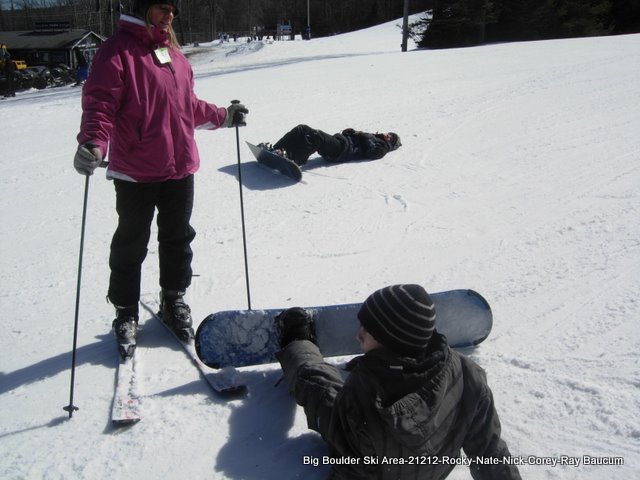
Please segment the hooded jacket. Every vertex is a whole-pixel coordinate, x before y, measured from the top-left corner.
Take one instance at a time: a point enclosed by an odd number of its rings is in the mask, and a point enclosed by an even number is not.
[[[454,467],[462,448],[470,459],[500,459],[498,465],[483,461],[470,465],[472,478],[494,480],[520,478],[516,467],[502,463],[503,458],[511,456],[506,444],[500,437],[500,424],[484,372],[476,364],[449,348],[445,337],[436,333],[431,341],[427,357],[420,361],[406,357],[400,357],[383,348],[375,349],[354,360],[353,368],[344,385],[340,373],[335,367],[324,362],[317,347],[309,341],[294,341],[278,354],[292,395],[305,410],[309,428],[319,432],[329,445],[337,463],[331,470],[329,479],[444,479]]]
[[[154,52],[157,47],[169,47],[168,33],[156,27],[147,28],[139,18],[124,15],[120,18],[118,32],[102,45],[94,58],[90,75],[83,88],[81,129],[77,138],[80,144],[90,142],[98,146],[104,156],[109,155],[108,177],[140,182],[154,182],[183,178],[198,171],[200,160],[194,137],[194,128],[201,127],[214,129],[222,125],[227,115],[226,110],[198,99],[194,92],[193,72],[185,56],[176,48],[168,48],[171,61],[163,63]]]
[[[399,146],[389,141],[385,140],[383,135],[357,131],[353,129],[346,129],[338,133],[333,136],[343,144],[343,151],[335,158],[324,156],[326,160],[333,162],[344,162],[354,160],[374,160],[382,158],[389,152],[398,148]]]

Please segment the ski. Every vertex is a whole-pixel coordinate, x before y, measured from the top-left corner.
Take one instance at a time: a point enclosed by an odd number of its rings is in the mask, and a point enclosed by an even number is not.
[[[125,358],[121,357],[117,369],[115,389],[111,415],[112,423],[116,425],[129,425],[140,421],[140,402],[136,374],[136,357],[135,352],[132,355]]]
[[[212,389],[218,394],[232,396],[243,394],[247,391],[246,386],[238,381],[239,373],[233,366],[216,371],[212,371],[205,365],[200,360],[197,355],[193,338],[186,340],[181,339],[162,319],[160,312],[154,309],[149,305],[141,301],[142,307],[153,316],[158,322],[162,324],[171,335],[180,345]]]

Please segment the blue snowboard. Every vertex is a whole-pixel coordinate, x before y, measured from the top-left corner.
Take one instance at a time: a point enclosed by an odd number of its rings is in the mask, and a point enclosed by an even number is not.
[[[279,349],[273,318],[284,309],[263,310],[236,310],[214,313],[203,320],[196,332],[195,343],[197,354],[204,364],[213,368],[240,367],[277,362],[275,354]],[[454,348],[463,348],[477,345],[487,338],[492,329],[492,313],[488,302],[479,294],[472,290],[454,290],[430,294],[436,306],[436,329],[447,337],[450,345]],[[361,353],[359,345],[355,337],[360,324],[356,316],[362,304],[345,304],[306,308],[314,319],[318,344],[324,356],[352,355]]]
[[[258,163],[272,170],[274,170],[298,182],[302,179],[302,173],[298,165],[294,162],[286,158],[247,142],[246,142],[256,159]]]

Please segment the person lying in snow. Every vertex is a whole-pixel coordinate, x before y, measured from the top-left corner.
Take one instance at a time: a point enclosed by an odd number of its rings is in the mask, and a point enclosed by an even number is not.
[[[485,372],[471,360],[450,348],[445,337],[435,330],[436,311],[432,299],[420,285],[389,285],[366,298],[358,314],[361,325],[357,338],[364,353],[347,364],[350,374],[344,382],[337,367],[325,362],[316,344],[313,323],[307,311],[296,306],[281,312],[276,319],[281,350],[277,353],[290,393],[304,409],[309,428],[320,433],[329,446],[334,462],[329,479],[444,479],[462,459],[459,454],[463,448],[473,479],[508,480],[521,478],[516,466],[504,461],[511,457],[507,444],[501,438],[501,427]]]
[[[302,124],[296,126],[274,144],[263,143],[259,146],[290,159],[300,166],[306,164],[310,155],[316,152],[329,162],[346,162],[354,160],[373,160],[382,158],[389,152],[395,150],[401,146],[400,137],[394,132],[382,133],[367,133],[349,128],[332,135],[306,125]]]

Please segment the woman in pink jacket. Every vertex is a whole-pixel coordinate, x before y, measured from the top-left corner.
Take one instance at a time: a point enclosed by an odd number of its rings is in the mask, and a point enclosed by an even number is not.
[[[113,328],[123,357],[133,354],[136,343],[142,262],[146,256],[151,224],[156,207],[157,215],[160,266],[161,308],[163,318],[180,336],[187,337],[193,334],[190,310],[183,297],[191,281],[192,240],[196,234],[190,223],[194,194],[194,173],[199,169],[199,157],[194,138],[195,127],[212,129],[245,125],[246,108],[237,102],[224,109],[198,99],[193,90],[193,72],[186,58],[180,51],[172,25],[173,20],[178,13],[176,0],[162,0],[162,4],[150,0],[134,0],[131,15],[121,15],[117,32],[103,44],[94,58],[90,75],[83,88],[81,129],[78,138],[79,147],[74,159],[75,170],[84,175],[91,175],[109,151],[108,179],[114,179],[118,225],[112,240],[109,263],[111,271],[108,298],[117,310]]]

